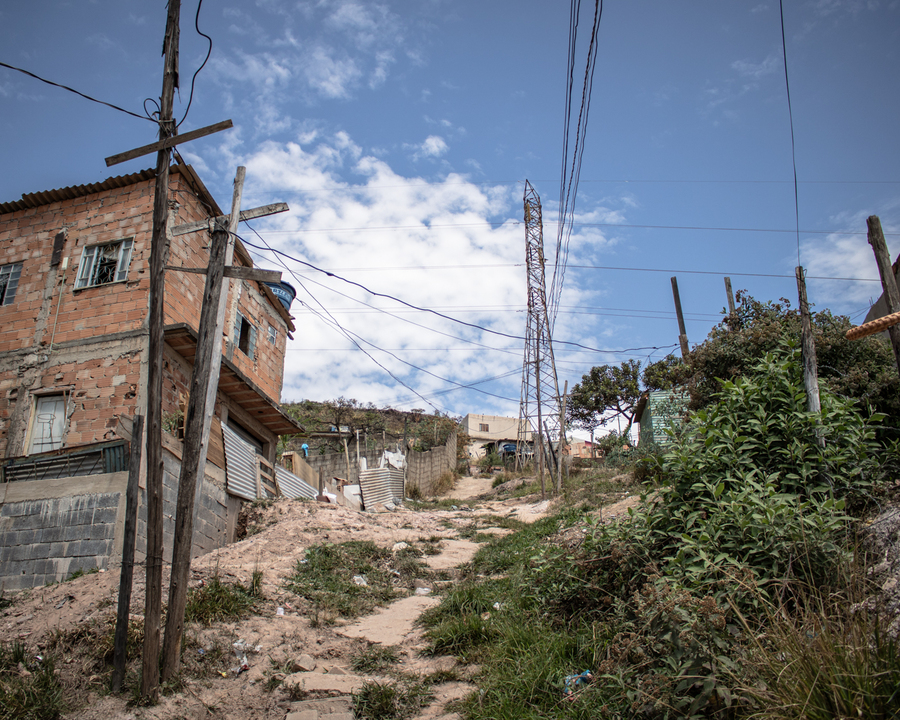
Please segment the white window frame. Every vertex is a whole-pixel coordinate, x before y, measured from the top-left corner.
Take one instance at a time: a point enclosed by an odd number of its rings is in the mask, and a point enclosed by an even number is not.
[[[126,281],[133,249],[133,237],[112,242],[93,245],[84,248],[76,277],[75,290]],[[103,251],[109,249],[115,249],[116,255],[116,267],[111,279],[98,282],[98,272],[101,266],[101,260],[103,256]]]
[[[22,262],[0,266],[0,305],[5,306],[14,303],[17,287],[20,279],[22,267]]]
[[[271,325],[268,325],[268,330],[267,339],[271,344],[276,345],[277,343],[277,331],[275,327]]]

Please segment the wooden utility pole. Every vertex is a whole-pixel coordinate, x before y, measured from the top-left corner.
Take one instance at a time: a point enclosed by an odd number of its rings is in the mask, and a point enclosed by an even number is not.
[[[162,602],[163,526],[163,466],[161,424],[161,400],[162,394],[165,267],[168,254],[168,192],[170,148],[160,147],[157,158],[150,267],[149,314],[149,358],[147,400],[147,541],[144,634],[141,695],[153,702],[158,701],[160,629]],[[164,46],[165,65],[159,116],[159,143],[178,132],[173,119],[174,90],[178,85],[178,61],[180,0],[169,0]]]
[[[686,331],[676,277],[672,277],[671,281],[679,330],[679,341],[681,348],[682,358],[686,359],[688,355],[689,351],[688,341]]]
[[[804,374],[804,384],[807,396],[807,410],[816,413],[821,412],[817,374],[817,362],[814,339],[812,335],[810,314],[808,303],[803,266],[797,266],[795,270],[800,304],[801,324],[801,340]]]
[[[194,505],[198,476],[203,479],[212,417],[214,410],[222,352],[221,348],[228,283],[224,278],[224,269],[233,250],[229,224],[219,219],[212,234],[210,252],[201,311],[198,339],[191,379],[189,400],[185,418],[185,433],[177,500],[169,597],[163,655],[163,680],[168,680],[179,671],[180,655],[193,534]],[[235,180],[231,217],[236,228],[240,213],[244,171],[241,166]]]
[[[281,273],[250,268],[236,268],[230,265],[234,254],[234,240],[240,219],[259,217],[288,210],[287,204],[281,203],[242,212],[240,208],[246,169],[242,166],[237,168],[234,184],[231,214],[214,220],[208,267],[199,269],[206,274],[198,337],[185,422],[185,434],[176,510],[172,568],[169,589],[169,600],[163,654],[163,679],[168,680],[178,672],[192,547],[194,510],[197,487],[204,475],[212,418],[214,414],[222,356],[222,342],[230,277],[279,283]],[[202,223],[192,223],[173,229],[173,236],[208,227]],[[199,268],[184,268],[188,272]]]
[[[130,611],[130,605],[132,589],[137,518],[139,482],[143,435],[143,416],[135,415],[132,426],[130,444],[129,471],[126,489],[126,502],[119,595],[118,595],[117,618],[114,639],[114,668],[111,680],[111,691],[117,693],[121,690],[126,668],[126,659],[127,633]]]
[[[729,315],[735,313],[735,302],[730,277],[725,276],[724,280],[725,286],[729,311]]]
[[[879,218],[873,215],[867,219],[868,235],[868,241],[874,252],[883,288],[883,295],[886,305],[886,316],[900,311],[900,297],[889,254]],[[900,372],[900,326],[893,325],[887,328],[894,353],[896,362]]]

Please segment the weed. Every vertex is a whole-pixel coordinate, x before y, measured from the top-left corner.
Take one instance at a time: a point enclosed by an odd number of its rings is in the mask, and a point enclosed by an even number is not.
[[[351,667],[354,671],[369,674],[381,673],[400,661],[400,650],[398,646],[385,646],[373,644],[360,651],[351,658]]]
[[[856,612],[849,611],[846,604],[838,604],[819,597],[805,604],[805,610],[796,617],[772,610],[765,636],[754,635],[755,647],[749,663],[757,683],[744,683],[745,695],[757,706],[759,718],[802,718],[812,720],[849,717],[894,718],[900,705],[900,656],[897,640],[885,632],[877,615],[857,605]]]
[[[66,580],[66,581],[70,581],[86,575],[99,573],[99,568],[93,567],[86,570],[84,568],[80,568],[70,573]]]
[[[379,547],[370,541],[350,541],[339,544],[325,544],[307,548],[306,557],[296,564],[294,571],[286,580],[285,587],[311,603],[316,614],[315,622],[332,623],[337,616],[354,617],[369,612],[377,606],[389,602],[399,596],[394,581],[410,583],[415,577],[426,577],[430,574],[426,566],[409,553],[396,559],[390,551]],[[355,581],[353,577],[363,577],[365,584]],[[407,593],[409,588],[401,588],[400,592]]]
[[[431,490],[434,495],[440,495],[445,494],[454,488],[460,476],[456,471],[448,470],[441,474]]]
[[[422,682],[408,681],[386,683],[366,682],[361,689],[353,694],[353,708],[356,717],[362,720],[401,720],[412,716],[431,699],[432,695],[430,691]]]
[[[10,645],[0,643],[0,720],[56,720],[65,709],[62,689],[55,675],[55,664],[53,658],[45,653],[40,659],[28,652],[27,647],[21,643],[15,642]]]
[[[281,685],[282,690],[284,691],[290,701],[294,702],[303,701],[309,697],[309,692],[303,688],[301,684],[297,683],[287,683]]]
[[[255,597],[252,593],[252,586],[248,589],[237,583],[232,584],[222,582],[217,574],[201,586],[189,589],[185,611],[185,622],[195,622],[205,625],[209,625],[214,622],[240,619],[247,616],[253,606]]]
[[[11,599],[5,596],[4,591],[0,588],[0,610],[4,609],[13,605],[15,603]]]

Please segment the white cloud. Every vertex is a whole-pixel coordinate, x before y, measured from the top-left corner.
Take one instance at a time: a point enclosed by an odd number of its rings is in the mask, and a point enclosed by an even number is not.
[[[304,64],[304,74],[310,86],[319,93],[327,98],[335,99],[348,97],[351,89],[363,74],[354,60],[349,57],[340,57],[333,49],[326,46],[320,45],[312,50],[308,55]]]
[[[411,158],[417,162],[424,158],[437,159],[448,152],[449,147],[444,139],[440,136],[432,135],[426,138],[422,143],[414,145],[407,144],[403,147],[412,152]]]
[[[755,63],[749,60],[740,60],[733,62],[731,67],[741,76],[758,79],[778,71],[781,66],[781,56],[775,53],[772,53],[761,62]]]

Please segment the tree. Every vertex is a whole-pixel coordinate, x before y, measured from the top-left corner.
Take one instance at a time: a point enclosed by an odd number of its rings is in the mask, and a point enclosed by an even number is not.
[[[725,317],[689,355],[685,365],[672,365],[672,376],[691,393],[691,409],[698,409],[709,405],[726,381],[746,376],[752,367],[768,352],[774,351],[782,340],[799,339],[801,322],[798,311],[791,309],[789,300],[783,298],[778,302],[759,302],[742,290],[737,295],[738,305],[735,312]],[[889,415],[885,425],[900,427],[900,381],[889,345],[876,336],[854,341],[847,340],[845,334],[852,325],[849,318],[824,311],[811,313],[811,318],[816,349],[820,385],[834,394],[870,405],[874,410]]]
[[[634,409],[641,395],[640,378],[640,362],[636,360],[627,360],[616,366],[608,365],[596,366],[583,376],[582,381],[574,386],[568,400],[567,411],[570,420],[580,427],[590,431],[592,436],[595,429],[620,416],[627,420],[626,436],[633,421]]]

